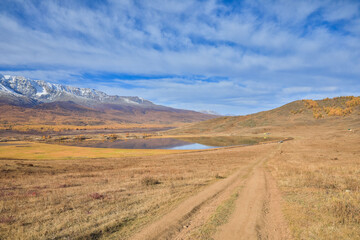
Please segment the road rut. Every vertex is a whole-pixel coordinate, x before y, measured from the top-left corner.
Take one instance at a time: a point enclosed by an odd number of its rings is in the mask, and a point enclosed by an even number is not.
[[[210,218],[213,213],[205,210],[208,209],[216,209],[216,204],[222,203],[222,199],[228,198],[237,189],[241,189],[238,196],[235,209],[230,218],[228,223],[219,228],[214,237],[216,239],[289,239],[289,236],[286,224],[282,216],[280,201],[281,197],[271,176],[264,167],[265,162],[279,152],[279,148],[275,145],[265,158],[261,158],[254,161],[252,165],[242,166],[232,175],[211,185],[197,194],[187,199],[163,217],[146,227],[130,239],[191,239],[191,232],[203,224],[204,219]]]

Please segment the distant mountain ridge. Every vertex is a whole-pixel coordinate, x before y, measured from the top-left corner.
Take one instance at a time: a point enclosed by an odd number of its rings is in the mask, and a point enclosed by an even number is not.
[[[73,87],[59,84],[54,84],[40,80],[34,80],[21,76],[0,75],[0,116],[0,121],[19,123],[29,121],[36,123],[41,123],[58,124],[68,122],[70,118],[75,122],[103,122],[108,124],[115,123],[156,123],[195,122],[215,118],[215,115],[202,113],[194,111],[172,108],[155,104],[138,96],[123,96],[109,95],[105,93],[94,89]]]
[[[99,103],[106,104],[139,105],[149,106],[150,105],[155,105],[149,101],[139,97],[129,97],[109,95],[103,92],[94,89],[84,88],[80,88],[58,84],[54,84],[40,80],[34,80],[21,76],[0,75],[0,95],[9,95],[22,98],[29,98],[34,103],[44,103],[60,101],[72,101],[84,105],[92,106]]]
[[[205,114],[208,114],[220,116],[222,115],[214,111],[210,110],[200,110],[202,111],[198,111]]]

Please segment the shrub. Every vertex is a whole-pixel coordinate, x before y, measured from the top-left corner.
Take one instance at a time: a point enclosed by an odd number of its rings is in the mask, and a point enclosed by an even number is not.
[[[82,135],[78,135],[80,136],[75,136],[75,138],[74,139],[78,141],[82,141],[86,139],[86,137]]]
[[[313,112],[313,116],[316,120],[317,119],[323,118],[323,115],[321,113],[317,112]]]
[[[343,109],[339,107],[324,107],[324,111],[330,116],[345,116],[352,113],[352,108],[346,107],[348,108]]]
[[[352,97],[352,99],[346,102],[346,106],[349,108],[354,107],[360,105],[360,97]]]
[[[141,181],[142,184],[147,186],[160,184],[161,182],[158,180],[152,177],[148,176],[144,177]]]
[[[111,140],[115,140],[119,137],[118,136],[114,134],[110,134],[109,139]]]
[[[106,197],[102,194],[97,193],[94,193],[90,194],[90,197],[97,200],[103,199]]]
[[[290,112],[295,115],[296,114],[302,113],[304,110],[305,109],[300,109],[296,110],[291,110]]]
[[[303,100],[303,101],[307,107],[308,109],[315,108],[319,107],[318,103],[316,101],[312,100]]]

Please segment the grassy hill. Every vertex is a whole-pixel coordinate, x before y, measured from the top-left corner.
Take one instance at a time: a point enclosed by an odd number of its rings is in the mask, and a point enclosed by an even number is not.
[[[224,133],[235,134],[246,129],[255,129],[260,127],[266,130],[266,127],[289,126],[296,124],[320,124],[333,121],[348,121],[353,122],[359,119],[360,109],[360,97],[347,96],[345,97],[328,98],[321,100],[301,100],[295,101],[274,109],[244,116],[225,117],[221,117],[189,125],[176,129],[168,131],[168,133],[175,134],[209,134]]]

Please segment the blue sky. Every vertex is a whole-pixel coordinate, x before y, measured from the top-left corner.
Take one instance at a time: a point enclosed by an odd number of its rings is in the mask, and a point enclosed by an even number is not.
[[[197,110],[212,110],[222,114],[241,115],[274,108],[291,101],[306,98],[317,99],[345,95],[360,95],[360,1],[266,1],[259,0],[229,1],[159,0],[145,1],[85,0],[81,1],[63,0],[52,1],[28,0],[0,0],[0,73],[19,75],[52,82],[98,89],[110,94],[126,96],[140,96],[156,103],[173,107]]]

